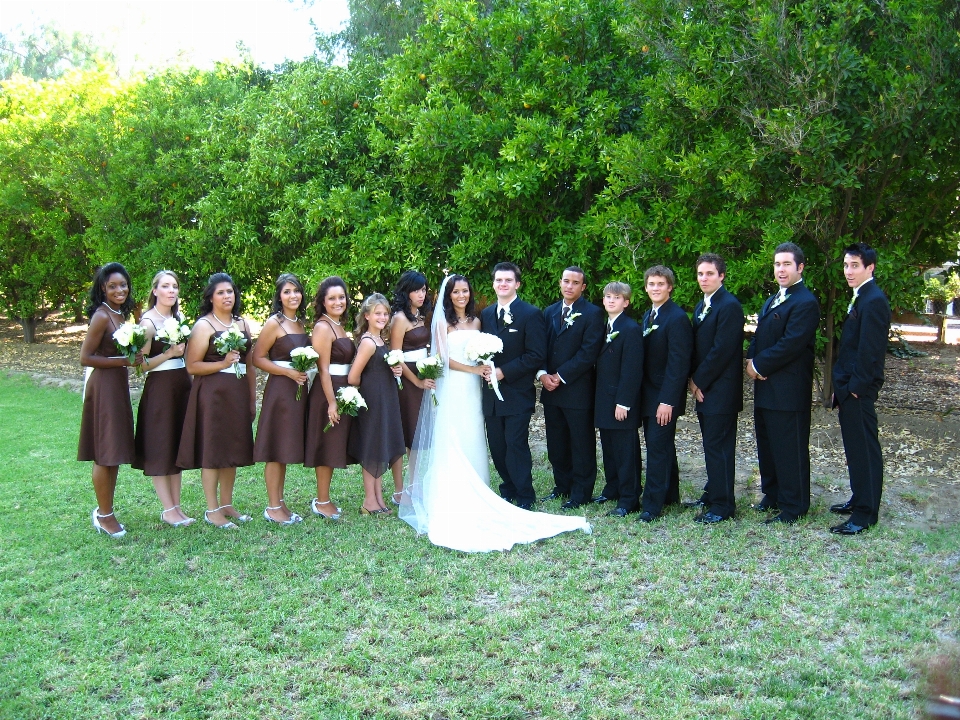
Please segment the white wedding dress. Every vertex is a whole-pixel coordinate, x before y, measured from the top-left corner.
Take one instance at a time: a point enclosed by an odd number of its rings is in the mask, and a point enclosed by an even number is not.
[[[554,515],[520,509],[504,500],[489,487],[489,465],[481,401],[481,379],[478,375],[450,369],[449,360],[471,365],[464,355],[467,343],[479,330],[457,330],[446,334],[446,341],[432,345],[442,353],[445,345],[449,356],[445,358],[446,373],[437,381],[436,397],[439,404],[435,407],[429,393],[425,392],[400,509],[399,516],[436,545],[467,552],[480,552],[510,549],[515,543],[529,543],[568,531],[581,530],[590,534],[591,528],[584,517]]]

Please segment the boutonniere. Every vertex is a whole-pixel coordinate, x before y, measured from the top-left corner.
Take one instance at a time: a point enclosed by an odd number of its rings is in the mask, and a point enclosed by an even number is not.
[[[567,327],[572,327],[576,318],[580,317],[582,313],[570,313],[565,319],[565,323]]]
[[[651,333],[659,328],[658,324],[648,327],[643,333],[643,337],[647,336]]]
[[[777,307],[787,301],[791,296],[790,294],[786,294],[781,297],[777,297],[777,299],[771,304],[769,309],[773,309]]]
[[[620,333],[620,331],[614,331],[612,332],[607,334],[606,339],[606,343],[609,343],[613,341]]]
[[[506,311],[503,318],[503,321],[505,325],[509,325],[513,323],[513,318],[512,314],[508,311]]]
[[[703,321],[710,311],[712,306],[708,304],[701,312],[697,317],[699,322]]]
[[[853,309],[857,299],[857,295],[854,295],[852,299],[848,305],[847,312],[848,316],[852,311]]]

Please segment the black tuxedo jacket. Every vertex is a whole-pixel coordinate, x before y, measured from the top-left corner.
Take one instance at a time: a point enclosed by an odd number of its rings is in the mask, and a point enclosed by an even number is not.
[[[517,298],[509,305],[513,323],[501,325],[498,318],[498,305],[495,303],[481,311],[481,331],[496,335],[503,341],[504,350],[493,357],[495,365],[502,370],[504,378],[499,384],[503,402],[497,399],[492,389],[483,382],[483,411],[485,416],[505,416],[534,412],[536,400],[535,381],[537,371],[541,368],[545,357],[546,337],[542,314],[539,308]]]
[[[543,311],[547,340],[545,362],[541,368],[550,374],[559,373],[563,381],[553,392],[542,388],[539,401],[545,405],[588,410],[593,407],[595,383],[594,367],[605,338],[605,313],[582,296],[573,304],[571,314],[581,314],[569,325],[561,320],[563,303],[559,302],[549,306]]]
[[[613,331],[619,334],[609,342],[605,342],[606,336],[596,364],[597,378],[594,408],[594,424],[596,428],[611,429],[633,429],[638,427],[640,414],[639,395],[644,362],[642,329],[633,319],[621,314],[614,323]],[[625,420],[617,421],[614,414],[616,405],[621,405],[630,409]]]
[[[835,405],[843,402],[850,393],[876,401],[884,380],[884,369],[891,316],[889,303],[883,291],[877,286],[876,281],[872,280],[861,286],[857,299],[843,325],[837,360],[833,368],[833,377]]]
[[[641,388],[641,417],[655,416],[659,404],[672,405],[674,419],[685,412],[690,361],[693,348],[693,331],[687,313],[669,298],[660,308],[656,321],[651,323],[649,309],[645,315],[642,326],[643,330],[644,361]]]
[[[744,312],[738,299],[722,286],[712,296],[709,310],[701,321],[700,316],[704,308],[703,300],[695,308],[693,321],[694,333],[694,351],[691,366],[691,379],[704,394],[704,401],[695,403],[697,412],[709,415],[739,413],[743,408],[743,364]]]
[[[755,407],[760,408],[793,412],[811,409],[816,330],[820,320],[819,303],[802,281],[787,290],[788,299],[775,308],[769,308],[776,295],[768,299],[761,310],[755,334],[748,351],[747,359],[752,359],[756,371],[768,379],[755,381]]]

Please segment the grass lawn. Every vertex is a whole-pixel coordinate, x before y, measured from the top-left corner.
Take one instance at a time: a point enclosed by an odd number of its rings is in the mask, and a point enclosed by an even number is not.
[[[335,475],[334,496],[346,510],[341,523],[317,522],[306,510],[314,491],[312,472],[292,467],[287,479],[286,502],[307,518],[299,527],[281,528],[260,519],[265,499],[260,466],[240,470],[235,505],[256,519],[232,533],[200,523],[182,530],[161,525],[152,484],[137,471],[121,469],[116,509],[129,534],[119,542],[94,533],[89,520],[94,501],[88,464],[75,461],[81,402],[77,393],[37,388],[25,380],[0,377],[0,530],[0,718],[158,717],[213,718],[471,718],[912,717],[923,705],[920,662],[958,636],[960,534],[954,526],[932,533],[882,526],[856,538],[837,538],[826,531],[834,517],[818,506],[804,523],[790,527],[763,527],[745,506],[736,522],[708,528],[692,523],[692,511],[674,512],[651,526],[605,517],[601,508],[587,510],[595,532],[568,534],[503,553],[468,555],[435,547],[400,520],[360,518],[361,484],[358,472]],[[184,475],[184,509],[200,519],[203,506],[198,471]],[[542,462],[536,477],[539,492],[553,486]]]

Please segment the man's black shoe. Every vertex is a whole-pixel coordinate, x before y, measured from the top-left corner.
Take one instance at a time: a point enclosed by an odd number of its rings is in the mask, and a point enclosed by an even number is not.
[[[867,530],[869,526],[858,525],[849,520],[848,521],[830,528],[830,532],[834,534],[845,535],[857,535]]]
[[[542,502],[553,500],[560,499],[569,497],[568,495],[561,493],[559,490],[555,489],[550,493],[539,500]]]
[[[705,512],[695,517],[694,522],[705,524],[715,524],[730,519],[710,512]]]
[[[849,500],[843,503],[831,505],[829,509],[832,513],[843,515],[844,514],[851,514],[853,511],[852,500]]]
[[[568,500],[561,505],[561,510],[574,510],[586,504],[586,503],[570,500]]]

